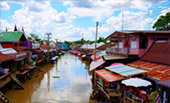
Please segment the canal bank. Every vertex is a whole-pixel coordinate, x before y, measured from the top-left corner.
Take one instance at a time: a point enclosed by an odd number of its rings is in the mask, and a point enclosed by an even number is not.
[[[29,80],[23,83],[23,84],[25,88],[24,90],[9,90],[5,93],[8,98],[14,103],[58,103],[63,102],[61,103],[70,102],[85,103],[89,102],[90,95],[92,92],[91,74],[90,75],[88,71],[89,63],[85,61],[82,61],[77,57],[73,55],[66,53],[66,54],[62,56],[53,64],[49,63],[40,65],[39,67],[43,72],[37,77],[33,76],[32,79]]]

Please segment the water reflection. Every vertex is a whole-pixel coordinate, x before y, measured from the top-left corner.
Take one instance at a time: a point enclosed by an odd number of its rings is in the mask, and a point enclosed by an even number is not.
[[[66,54],[60,58],[55,64],[48,64],[40,66],[40,68],[44,71],[39,77],[35,78],[32,79],[24,83],[25,89],[26,90],[11,90],[7,91],[6,95],[12,102],[17,103],[55,103],[76,102],[80,103],[84,102],[85,103],[89,102],[89,98],[92,91],[91,76],[89,72],[88,71],[89,63],[85,61],[81,61],[78,57],[70,54]],[[55,76],[60,77],[58,78],[54,78]]]

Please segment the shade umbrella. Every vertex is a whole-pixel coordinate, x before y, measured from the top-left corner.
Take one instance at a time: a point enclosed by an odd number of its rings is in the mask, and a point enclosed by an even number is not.
[[[122,84],[125,84],[127,86],[140,87],[146,87],[150,85],[152,85],[151,82],[148,81],[140,78],[131,78],[129,79],[124,80],[123,79]]]
[[[35,58],[39,55],[33,54],[32,57]]]
[[[114,63],[109,66],[112,66],[121,65],[125,65],[122,63]]]

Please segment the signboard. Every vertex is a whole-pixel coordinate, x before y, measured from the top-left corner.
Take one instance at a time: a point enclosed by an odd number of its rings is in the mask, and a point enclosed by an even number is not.
[[[18,58],[16,59],[24,57],[28,54],[26,52],[21,52],[23,53],[16,54],[16,58]]]

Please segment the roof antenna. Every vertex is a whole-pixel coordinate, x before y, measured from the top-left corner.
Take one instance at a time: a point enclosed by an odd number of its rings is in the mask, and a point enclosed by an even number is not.
[[[24,33],[24,28],[22,26],[22,30]]]
[[[17,31],[17,26],[15,24],[14,31]]]
[[[7,27],[5,31],[8,32],[8,31]]]

